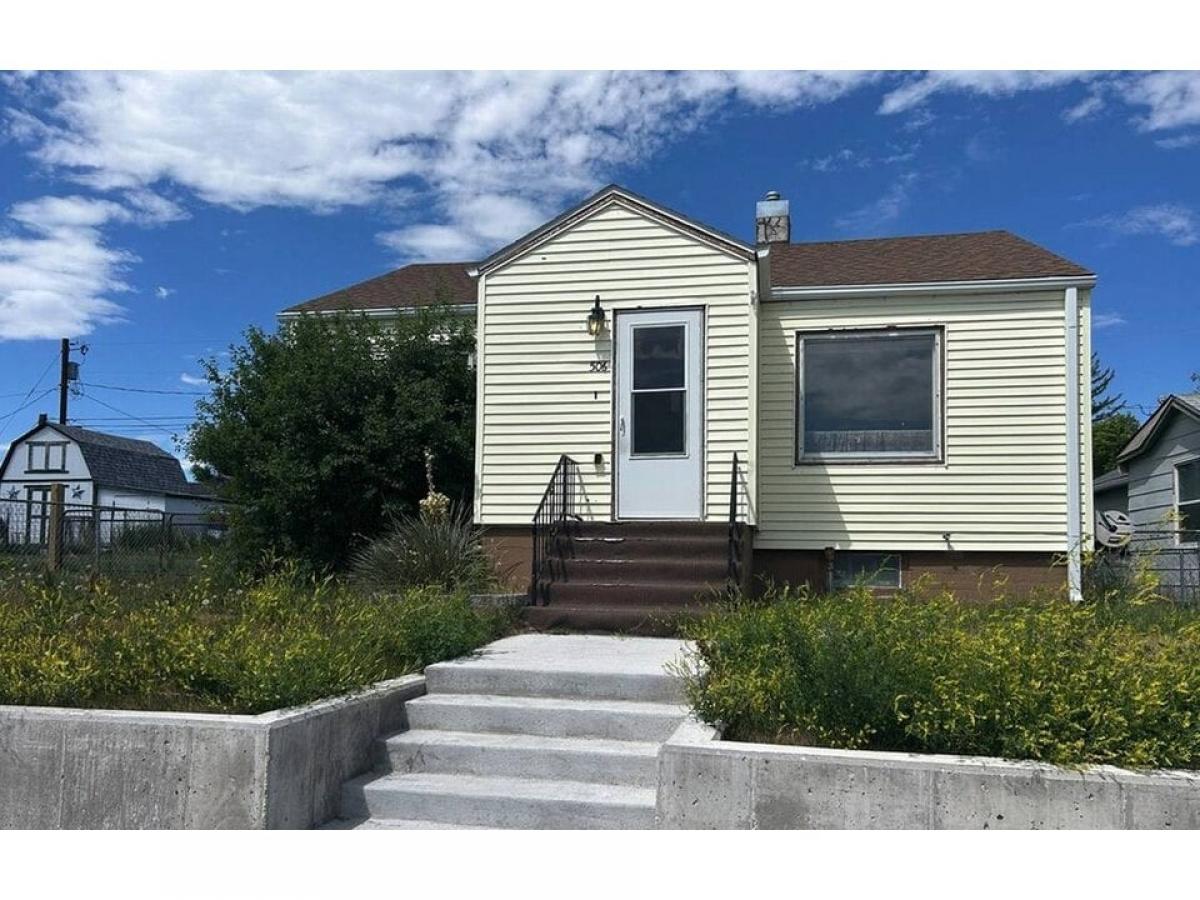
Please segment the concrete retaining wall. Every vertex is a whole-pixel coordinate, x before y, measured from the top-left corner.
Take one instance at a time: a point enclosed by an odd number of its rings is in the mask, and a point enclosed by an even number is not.
[[[835,750],[720,741],[714,729],[689,721],[664,746],[659,755],[658,814],[660,828],[787,829],[931,829],[1014,828],[1023,829],[1200,828],[1200,774],[1185,772],[1137,772],[1105,766],[1078,772],[1044,764],[975,757]]]
[[[254,716],[110,711],[0,706],[0,828],[308,828],[334,816],[342,782],[373,767],[377,736],[406,728],[405,701],[426,692],[424,676],[412,675],[384,682],[354,694]]]

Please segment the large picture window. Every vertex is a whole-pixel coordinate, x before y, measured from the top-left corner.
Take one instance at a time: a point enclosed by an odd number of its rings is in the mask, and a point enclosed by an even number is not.
[[[881,329],[797,334],[796,461],[938,460],[942,453],[941,329]]]

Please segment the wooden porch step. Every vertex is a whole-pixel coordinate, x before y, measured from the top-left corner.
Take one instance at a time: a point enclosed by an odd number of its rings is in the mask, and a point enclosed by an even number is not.
[[[557,577],[559,583],[621,584],[629,583],[696,585],[703,586],[710,583],[721,584],[727,576],[728,562],[724,555],[711,555],[703,555],[643,558],[586,556],[558,560]]]

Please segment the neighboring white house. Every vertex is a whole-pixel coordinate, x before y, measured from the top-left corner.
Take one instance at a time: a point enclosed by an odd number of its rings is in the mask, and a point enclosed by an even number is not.
[[[68,518],[74,507],[94,506],[123,512],[167,514],[194,522],[218,506],[210,488],[187,480],[178,459],[151,442],[111,435],[75,426],[52,423],[43,414],[35,427],[13,441],[0,467],[0,518],[9,524],[7,539],[11,542],[43,542],[52,485],[63,484]]]
[[[755,573],[827,585],[875,568],[884,587],[926,572],[964,588],[998,565],[1019,585],[1078,577],[1076,566],[1051,570],[1055,557],[1077,557],[1091,526],[1090,417],[1090,271],[1006,231],[816,243],[790,243],[789,203],[772,194],[757,206],[756,244],[742,241],[612,185],[474,266],[478,388],[475,513],[507,560],[522,561],[522,546],[533,556],[532,580],[564,578],[539,572],[541,550],[529,546],[534,514],[561,502],[550,480],[562,456],[569,457],[559,490],[582,535],[652,533],[651,523],[698,523],[676,537],[728,528],[731,512],[750,531]],[[387,291],[388,284],[414,286],[414,266],[284,311],[283,315],[368,308],[377,315],[426,302],[427,291]],[[421,279],[443,278],[460,307],[467,306],[466,264],[421,267]]]

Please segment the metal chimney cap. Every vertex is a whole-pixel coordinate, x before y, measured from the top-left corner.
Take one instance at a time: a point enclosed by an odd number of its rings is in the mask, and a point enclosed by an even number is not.
[[[781,199],[781,196],[779,192],[774,190],[770,190],[764,195],[764,200],[769,201],[777,201]]]

